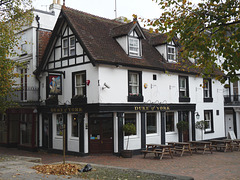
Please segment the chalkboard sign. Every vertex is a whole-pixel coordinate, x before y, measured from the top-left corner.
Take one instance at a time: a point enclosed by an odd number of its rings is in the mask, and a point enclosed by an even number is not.
[[[232,140],[235,140],[236,138],[234,131],[229,131],[228,134],[228,138]]]

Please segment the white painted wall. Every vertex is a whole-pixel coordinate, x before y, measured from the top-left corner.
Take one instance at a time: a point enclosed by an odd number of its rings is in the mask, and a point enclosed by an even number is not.
[[[116,38],[116,40],[123,49],[124,50],[127,55],[128,53],[128,46],[127,41],[128,43],[127,38],[127,36],[124,36]]]

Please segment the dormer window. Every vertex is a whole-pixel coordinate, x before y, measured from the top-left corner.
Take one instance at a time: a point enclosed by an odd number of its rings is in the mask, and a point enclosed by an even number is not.
[[[175,51],[175,47],[173,46],[168,46],[168,60],[172,61],[176,61],[175,54],[176,54]]]
[[[128,39],[129,43],[129,55],[132,56],[141,56],[140,40],[136,32],[134,31],[133,30],[130,34]]]

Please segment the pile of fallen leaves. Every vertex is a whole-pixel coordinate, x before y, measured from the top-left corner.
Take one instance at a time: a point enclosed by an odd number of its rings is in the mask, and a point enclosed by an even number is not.
[[[48,175],[76,175],[78,174],[78,170],[79,170],[84,166],[77,164],[56,164],[52,165],[37,165],[31,168],[36,169],[38,174],[42,173]]]

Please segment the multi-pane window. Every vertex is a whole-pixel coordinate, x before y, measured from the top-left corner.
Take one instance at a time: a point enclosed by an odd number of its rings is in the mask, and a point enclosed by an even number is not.
[[[204,79],[203,82],[203,88],[204,94],[204,98],[211,98],[211,81],[208,79]]]
[[[137,130],[137,128],[136,124],[137,126],[136,118],[136,113],[125,113],[124,118],[125,124],[130,123],[134,124]],[[128,136],[130,134],[126,134],[125,132],[125,136]],[[136,135],[136,132],[133,134],[131,135]]]
[[[129,95],[139,95],[140,91],[139,93],[139,73],[135,72],[129,72]]]
[[[64,38],[62,41],[62,47],[63,53],[63,57],[70,56],[76,55],[75,54],[75,37],[73,36],[69,38]]]
[[[25,32],[23,35],[22,33],[21,42],[21,55],[27,54],[27,38]]]
[[[56,117],[56,135],[58,136],[62,136],[63,134],[63,118],[62,114],[57,114]]]
[[[205,110],[204,113],[205,129],[205,132],[213,132],[213,111],[211,110]]]
[[[70,56],[76,55],[75,54],[75,37],[70,37],[69,46]]]
[[[71,136],[74,137],[79,137],[78,126],[78,117],[77,119],[78,115],[76,114],[72,114],[72,129]]]
[[[83,73],[79,73],[75,74],[75,95],[80,95],[84,96],[85,95],[86,83],[85,72],[81,72]]]
[[[156,113],[147,113],[147,122],[146,120],[147,124],[147,134],[157,133],[157,122]]]
[[[166,112],[166,132],[174,132],[175,130],[175,123],[174,116],[174,112]]]
[[[137,31],[132,31],[129,36],[129,40],[128,38],[129,44],[129,55],[136,56],[140,56],[141,52],[140,54],[140,40],[137,33],[135,32]]]
[[[130,55],[139,56],[139,39],[135,38],[129,38],[129,53]]]
[[[179,96],[182,97],[187,97],[188,96],[187,93],[187,78],[185,77],[179,77]]]
[[[175,47],[168,46],[168,60],[176,61],[175,60]]]

